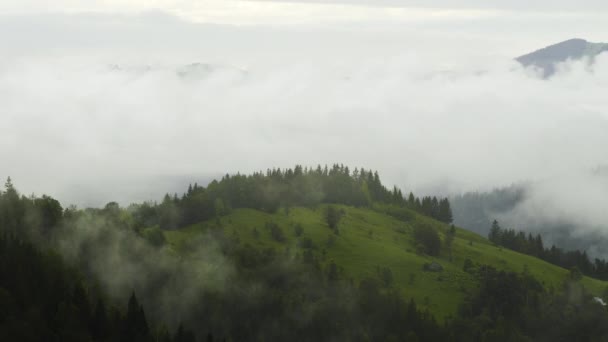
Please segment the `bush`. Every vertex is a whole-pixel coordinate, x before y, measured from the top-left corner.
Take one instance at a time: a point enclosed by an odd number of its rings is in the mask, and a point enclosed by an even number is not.
[[[333,230],[337,230],[339,222],[343,214],[343,212],[330,205],[330,206],[327,207],[326,214],[326,221],[329,227]]]
[[[269,229],[270,233],[274,240],[275,240],[279,242],[285,242],[286,238],[284,234],[282,229],[277,224],[273,222],[270,222],[266,224],[267,229]]]
[[[438,256],[440,251],[441,245],[441,241],[439,235],[436,230],[429,226],[425,225],[419,225],[414,228],[414,237],[417,243],[418,244],[423,247],[425,253],[432,256]]]
[[[387,267],[384,267],[381,272],[381,275],[383,283],[385,286],[386,287],[390,287],[393,281],[393,274],[391,269]]]
[[[300,248],[309,249],[310,249],[314,248],[314,244],[311,238],[307,237],[300,239],[298,246],[299,245]]]
[[[153,228],[149,228],[145,229],[142,233],[142,236],[151,244],[156,247],[160,247],[164,245],[166,241],[163,233],[161,229],[157,227],[151,227]]]
[[[330,234],[328,236],[327,243],[327,247],[330,248],[334,246],[336,241],[336,239],[334,235]]]
[[[375,205],[374,208],[375,209],[391,216],[398,219],[406,222],[411,221],[415,218],[414,214],[408,209],[394,205]]]
[[[466,258],[464,262],[463,269],[463,271],[468,272],[474,267],[474,265],[470,258]]]
[[[294,232],[296,237],[300,237],[303,233],[303,229],[302,225],[298,223],[299,224],[296,224],[294,228]]]

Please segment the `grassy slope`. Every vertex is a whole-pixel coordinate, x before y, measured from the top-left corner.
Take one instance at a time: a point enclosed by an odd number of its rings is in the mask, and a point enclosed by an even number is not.
[[[496,268],[520,272],[525,267],[547,287],[558,287],[569,271],[535,258],[494,246],[484,238],[474,233],[458,228],[453,247],[453,261],[449,261],[447,252],[436,258],[420,255],[415,250],[412,235],[412,228],[418,224],[428,224],[438,228],[443,241],[446,225],[418,214],[412,214],[414,218],[406,222],[372,210],[340,206],[346,213],[339,224],[340,234],[331,248],[327,246],[328,237],[331,233],[323,218],[324,206],[314,209],[292,208],[287,216],[284,211],[270,214],[248,209],[235,210],[229,215],[222,218],[222,227],[227,235],[236,234],[241,242],[261,247],[275,247],[279,252],[288,248],[291,255],[303,252],[297,246],[298,239],[295,235],[293,227],[298,222],[304,227],[303,237],[310,237],[316,246],[314,252],[325,266],[332,260],[343,269],[342,278],[357,280],[367,276],[378,277],[377,266],[390,267],[394,276],[393,287],[398,289],[407,298],[413,297],[416,302],[426,306],[439,318],[447,317],[455,312],[466,291],[476,285],[474,279],[461,269],[467,256],[476,263],[490,264]],[[216,225],[216,220],[204,222],[176,231],[164,232],[169,243],[176,251],[184,241],[204,232],[208,228]],[[264,225],[273,220],[282,228],[288,240],[283,243],[275,242]],[[596,294],[601,293],[608,283],[585,277],[582,281],[588,290]],[[441,273],[422,271],[423,264],[435,260],[445,268]],[[259,238],[254,238],[253,227],[259,232]],[[322,249],[326,249],[326,257],[322,256]]]

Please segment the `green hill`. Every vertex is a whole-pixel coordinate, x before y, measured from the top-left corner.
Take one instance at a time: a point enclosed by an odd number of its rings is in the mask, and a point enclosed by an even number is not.
[[[473,233],[448,225],[453,218],[447,198],[404,196],[398,188],[388,189],[380,183],[378,173],[337,166],[331,168],[271,170],[264,174],[226,176],[203,187],[192,185],[182,197],[166,195],[161,203],[141,203],[122,208],[114,201],[101,208],[63,208],[53,197],[21,197],[8,179],[0,200],[0,273],[0,326],[0,340],[34,340],[21,337],[34,331],[45,340],[90,340],[127,341],[195,341],[195,336],[230,341],[564,341],[602,341],[608,339],[608,310],[594,295],[605,294],[608,284],[530,256],[504,249]],[[542,256],[542,242],[539,237],[522,250]],[[64,262],[69,271],[63,279],[55,277],[54,262]],[[496,235],[505,238],[518,235],[508,230]],[[30,284],[41,284],[45,291],[36,291]],[[127,311],[119,309],[128,298]]]
[[[344,214],[338,226],[339,234],[335,234],[329,227],[325,219],[327,205],[319,205],[313,209],[297,207],[271,214],[253,209],[236,209],[219,220],[211,219],[177,230],[163,232],[172,250],[184,254],[194,237],[210,230],[218,230],[242,243],[261,249],[270,247],[285,252],[286,258],[302,258],[308,249],[318,261],[322,270],[327,271],[331,262],[336,262],[341,280],[357,282],[366,277],[377,277],[382,280],[382,270],[389,268],[393,276],[389,287],[397,290],[406,298],[412,298],[420,305],[427,308],[439,319],[454,315],[466,294],[476,286],[476,278],[462,269],[468,257],[473,263],[490,265],[498,269],[519,272],[526,270],[536,278],[548,289],[560,288],[569,271],[533,257],[498,247],[477,234],[457,228],[453,244],[451,261],[445,243],[449,225],[440,222],[407,209],[402,209],[408,218],[404,220],[382,213],[383,210],[336,205]],[[432,227],[439,232],[442,242],[441,255],[434,257],[418,252],[413,233],[416,226]],[[606,282],[584,277],[581,282],[589,292],[599,295],[608,286]],[[270,232],[269,223],[277,225],[283,233],[285,241],[277,241]],[[436,261],[444,268],[440,272],[425,271],[423,266]],[[296,225],[302,228],[301,236],[296,236]],[[313,246],[306,245],[309,238]]]

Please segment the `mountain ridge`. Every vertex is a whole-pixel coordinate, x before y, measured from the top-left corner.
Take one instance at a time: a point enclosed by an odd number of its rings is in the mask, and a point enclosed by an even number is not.
[[[548,78],[552,76],[556,73],[556,64],[571,60],[579,60],[585,58],[589,58],[592,64],[596,56],[608,50],[608,43],[593,43],[581,38],[572,38],[540,49],[524,55],[520,56],[514,59],[525,67],[535,67],[541,70],[543,78]]]

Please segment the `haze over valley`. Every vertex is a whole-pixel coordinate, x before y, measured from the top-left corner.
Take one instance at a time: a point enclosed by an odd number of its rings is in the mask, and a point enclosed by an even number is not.
[[[601,1],[513,1],[315,0],[105,1],[26,1],[0,3],[0,177],[7,182],[0,192],[0,313],[0,340],[97,341],[177,341],[229,340],[377,341],[600,340],[607,338],[608,264],[608,102],[608,5]],[[48,295],[29,296],[37,282],[48,288]],[[11,259],[22,265],[33,272],[14,271]],[[582,334],[582,326],[599,326]]]

